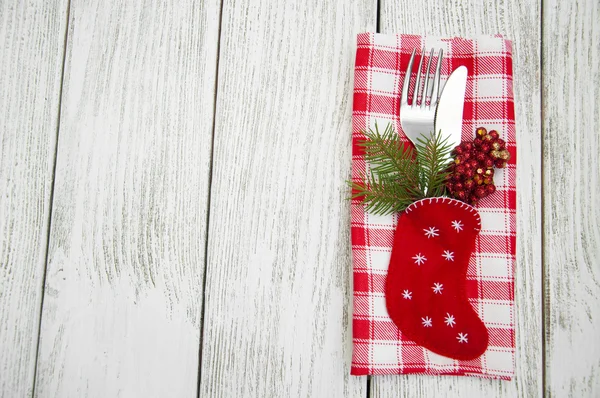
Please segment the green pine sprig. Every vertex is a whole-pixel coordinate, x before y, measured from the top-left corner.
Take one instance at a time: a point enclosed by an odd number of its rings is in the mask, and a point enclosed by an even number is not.
[[[428,136],[422,135],[417,140],[416,148],[417,152],[416,160],[419,167],[421,178],[421,186],[426,189],[426,193],[425,197],[438,197],[445,194],[445,185],[446,179],[449,174],[448,168],[450,164],[452,147],[448,142],[449,136],[443,137],[439,131]]]
[[[402,211],[415,201],[428,197],[441,196],[445,194],[445,181],[450,160],[451,145],[439,134],[432,134],[428,137],[423,135],[417,142],[414,150],[410,146],[403,143],[391,124],[388,124],[382,134],[376,124],[374,130],[363,132],[366,138],[358,144],[364,149],[364,156],[368,166],[368,171],[360,176],[359,181],[348,182],[353,192],[350,199],[356,199],[365,205],[367,212],[384,215]]]

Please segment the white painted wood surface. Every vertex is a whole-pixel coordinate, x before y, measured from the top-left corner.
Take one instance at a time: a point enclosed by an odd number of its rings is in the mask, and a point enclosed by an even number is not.
[[[260,0],[184,2],[70,1],[48,1],[0,2],[0,275],[0,397],[143,396],[259,397],[518,396],[595,397],[600,395],[600,207],[599,196],[600,9],[597,0],[546,1],[379,0],[380,31],[469,36],[499,32],[513,40],[518,141],[517,375],[513,383],[462,377],[401,376],[349,377],[351,346],[351,274],[348,209],[344,181],[349,176],[353,58],[356,32],[376,30],[377,0],[285,2]],[[63,55],[66,51],[53,202],[50,208]],[[35,384],[36,348],[42,294],[44,298]],[[215,113],[214,154],[210,151]],[[206,248],[208,252],[206,281],[203,274]],[[213,174],[209,207],[211,154]],[[218,64],[217,104],[214,108]]]
[[[217,54],[219,5],[217,1],[165,3],[157,2],[112,1],[75,1],[71,2],[50,242],[35,393],[39,397],[196,397],[198,368],[209,171]]]
[[[67,1],[36,1],[0,2],[0,397],[22,397],[30,394],[33,386],[43,282],[48,236],[48,229],[56,140],[66,20]]]
[[[516,328],[516,365],[514,381],[484,380],[468,377],[435,377],[427,376],[373,377],[371,397],[405,396],[450,397],[537,397],[543,395],[541,262],[541,144],[540,57],[541,30],[540,21],[540,1],[502,0],[438,1],[416,2],[410,0],[394,1],[382,0],[381,19],[381,33],[399,32],[427,34],[448,37],[456,36],[471,37],[479,35],[500,33],[513,42],[514,87],[518,152],[517,180],[517,263],[515,272]]]
[[[544,115],[544,239],[546,318],[546,394],[553,397],[600,397],[600,139],[600,5],[598,1],[566,1],[546,0],[544,11],[543,75]]]
[[[376,29],[376,2],[371,0],[282,2],[244,0],[224,2],[218,90],[206,289],[206,305],[201,372],[200,397],[366,397],[366,379],[349,376],[351,353],[351,273],[348,202],[345,182],[350,173],[351,113],[354,58],[357,32]]]

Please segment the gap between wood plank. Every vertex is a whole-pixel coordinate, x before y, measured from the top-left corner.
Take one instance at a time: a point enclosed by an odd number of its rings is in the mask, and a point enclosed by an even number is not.
[[[381,17],[381,1],[383,0],[377,0],[376,13],[376,33],[381,33],[380,25]],[[366,388],[366,398],[371,398],[372,375],[368,375],[367,377]]]
[[[540,41],[539,45],[540,59],[540,120],[540,180],[541,184],[540,195],[540,205],[541,209],[540,214],[541,218],[540,223],[540,238],[541,252],[540,254],[541,266],[541,333],[542,389],[542,396],[546,396],[546,302],[547,304],[545,277],[546,273],[545,264],[545,236],[544,232],[545,228],[545,221],[544,180],[544,136],[545,126],[544,111],[545,107],[544,72],[544,50],[543,46],[544,34],[544,0],[540,0]]]
[[[208,182],[206,216],[205,224],[206,226],[206,235],[204,255],[204,263],[203,280],[201,313],[200,322],[200,334],[198,356],[197,398],[200,398],[200,392],[202,376],[202,364],[203,346],[204,328],[206,297],[206,286],[208,263],[208,254],[209,228],[211,204],[212,181],[213,173],[214,147],[216,123],[216,114],[218,90],[220,57],[222,19],[223,15],[224,0],[221,0],[219,12],[218,33],[218,39],[216,53],[215,77],[214,90],[213,115],[210,156]]]
[[[46,234],[46,242],[44,267],[42,279],[39,317],[38,322],[38,330],[34,364],[34,370],[32,384],[31,397],[35,397],[35,391],[36,387],[39,353],[41,337],[41,331],[46,279],[49,257],[49,248],[53,209],[53,205],[56,173],[59,136],[60,132],[61,118],[62,102],[64,81],[68,38],[69,30],[71,0],[67,0],[66,17],[66,24],[65,28],[62,61],[58,106],[58,113],[55,140],[53,163],[53,167],[51,177],[49,203],[48,222]]]
[[[376,33],[381,33],[380,30],[380,25],[381,15],[380,17],[381,9],[381,0],[377,0],[376,15]]]

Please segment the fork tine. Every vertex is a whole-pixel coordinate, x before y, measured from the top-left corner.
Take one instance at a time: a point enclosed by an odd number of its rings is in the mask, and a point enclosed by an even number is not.
[[[439,88],[441,68],[442,61],[443,55],[443,49],[440,49],[438,56],[436,69],[434,77],[433,88],[430,105],[432,107],[436,106],[439,98]]]
[[[401,95],[401,103],[402,105],[407,104],[408,100],[408,93],[409,89],[412,70],[415,56],[416,49],[413,49],[408,65],[404,79]]]
[[[434,55],[434,50],[432,47],[431,51],[430,56],[428,60],[426,69],[425,74],[425,80],[422,98],[421,107],[423,109],[426,105],[426,100],[429,90],[430,73],[431,63],[432,59]]]
[[[415,84],[415,88],[413,96],[413,100],[411,106],[417,105],[418,97],[419,91],[420,93],[421,79],[421,72],[423,60],[425,56],[424,51],[424,47],[421,53],[421,57],[418,68]]]

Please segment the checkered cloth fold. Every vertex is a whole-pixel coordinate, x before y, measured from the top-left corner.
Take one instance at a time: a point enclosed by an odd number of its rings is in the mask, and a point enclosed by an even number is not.
[[[354,286],[353,311],[353,355],[351,373],[357,375],[405,374],[410,373],[464,375],[510,379],[514,374],[515,334],[514,280],[516,227],[516,153],[512,67],[512,43],[499,36],[487,36],[474,39],[425,37],[416,35],[389,35],[364,33],[358,34],[354,86],[352,179],[357,182],[367,166],[356,143],[365,138],[361,132],[377,125],[384,128],[390,122],[403,136],[399,116],[400,91],[408,61],[414,48],[443,48],[442,81],[458,66],[465,65],[469,71],[463,117],[462,139],[472,141],[476,127],[482,126],[490,130],[495,129],[506,142],[511,158],[506,169],[496,170],[494,179],[497,189],[495,193],[483,199],[477,207],[482,220],[482,229],[477,239],[475,252],[471,257],[467,273],[467,295],[471,304],[489,330],[489,347],[481,357],[469,361],[455,360],[438,355],[414,343],[402,335],[387,313],[384,292],[386,277],[398,216],[375,216],[365,212],[363,205],[355,201],[351,205],[351,226]]]

